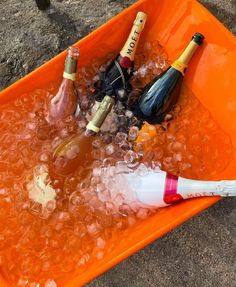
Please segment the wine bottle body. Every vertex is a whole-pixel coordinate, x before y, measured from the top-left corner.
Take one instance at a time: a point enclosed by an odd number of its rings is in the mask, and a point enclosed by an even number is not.
[[[143,92],[135,108],[135,114],[144,121],[146,121],[151,124],[160,124],[164,119],[166,115],[171,111],[173,107],[177,102],[179,97],[182,84],[183,77],[181,73],[173,68],[171,66],[170,68],[157,77],[150,83],[145,87]]]

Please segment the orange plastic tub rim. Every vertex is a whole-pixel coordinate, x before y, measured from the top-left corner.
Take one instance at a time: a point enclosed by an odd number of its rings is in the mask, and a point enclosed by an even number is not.
[[[92,58],[105,56],[109,52],[120,49],[126,37],[137,11],[145,11],[148,15],[148,20],[142,37],[150,41],[158,40],[165,49],[170,60],[174,60],[180,53],[188,42],[194,32],[199,31],[207,37],[203,49],[199,49],[198,54],[191,62],[191,66],[185,80],[187,85],[209,111],[215,120],[231,138],[233,145],[236,146],[236,75],[235,71],[236,61],[236,41],[233,35],[201,5],[194,0],[141,0],[118,15],[76,44],[80,49],[82,55],[79,62],[80,66],[89,64]],[[187,201],[175,206],[163,209],[154,216],[148,219],[139,226],[134,227],[130,232],[129,238],[123,242],[108,256],[77,277],[70,280],[64,287],[81,286],[143,247],[217,201],[220,198],[201,198]],[[63,70],[65,51],[5,90],[0,95],[0,104],[8,101],[24,93],[31,91],[36,88],[42,88],[52,81],[59,79]],[[219,178],[229,179],[236,178],[236,156],[232,153],[232,161],[225,171],[221,174]],[[0,286],[10,286],[1,278]],[[222,146],[222,158],[224,153]]]

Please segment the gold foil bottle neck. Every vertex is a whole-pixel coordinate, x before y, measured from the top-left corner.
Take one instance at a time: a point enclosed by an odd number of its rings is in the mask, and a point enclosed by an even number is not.
[[[184,75],[189,62],[198,48],[199,48],[199,45],[194,39],[190,41],[190,42],[182,53],[176,61],[175,60],[171,66],[182,73]]]
[[[128,57],[132,62],[134,59],[134,57],[136,50],[141,34],[146,22],[147,16],[144,12],[138,12],[135,20],[134,21],[132,28],[128,37],[123,47],[120,52],[120,55],[123,57]]]
[[[96,133],[98,133],[104,121],[111,110],[115,102],[114,98],[113,98],[109,96],[105,96],[103,100],[100,104],[97,110],[92,119],[88,124],[86,128]]]
[[[65,62],[65,66],[63,76],[64,78],[69,79],[73,81],[75,80],[76,73],[77,69],[77,65],[79,54],[79,49],[76,47],[72,46],[68,48],[68,53]]]

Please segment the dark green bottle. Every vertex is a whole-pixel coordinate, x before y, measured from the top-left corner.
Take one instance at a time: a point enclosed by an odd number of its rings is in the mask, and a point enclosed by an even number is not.
[[[195,33],[191,41],[179,58],[165,71],[154,79],[154,80],[145,87],[139,99],[137,104],[134,109],[134,113],[140,120],[145,121],[151,124],[160,124],[164,119],[166,114],[171,110],[173,106],[177,101],[179,96],[183,78],[188,64],[193,55],[197,49],[202,43],[204,39],[203,35],[199,33]]]

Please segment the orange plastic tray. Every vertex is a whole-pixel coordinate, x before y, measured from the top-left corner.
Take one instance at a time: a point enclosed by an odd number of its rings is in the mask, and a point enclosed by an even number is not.
[[[79,66],[88,65],[93,57],[101,57],[114,50],[119,51],[126,37],[136,13],[141,10],[149,14],[143,37],[149,41],[158,40],[167,52],[170,60],[174,60],[179,55],[194,32],[198,31],[203,33],[206,37],[205,45],[198,51],[198,55],[193,59],[185,80],[187,85],[210,112],[215,120],[231,138],[234,146],[236,146],[236,75],[235,71],[236,63],[236,39],[223,25],[202,6],[194,0],[141,0],[118,15],[76,44],[80,48],[81,54]],[[74,287],[81,286],[161,236],[217,201],[220,198],[201,198],[187,201],[175,206],[166,208],[131,230],[128,238],[119,245],[115,251],[98,263],[94,264],[91,268],[68,282],[64,287]],[[36,88],[43,88],[51,81],[58,80],[63,70],[65,51],[0,93],[0,104],[15,98]],[[233,152],[231,163],[219,177],[226,179],[236,178],[236,156]],[[4,280],[0,279],[0,287],[10,286]],[[224,157],[224,147],[222,147],[222,157]]]

